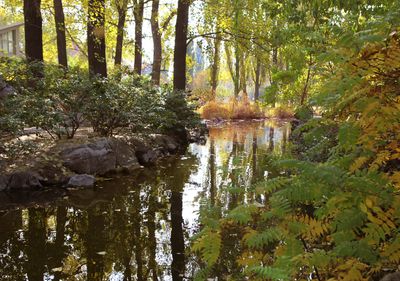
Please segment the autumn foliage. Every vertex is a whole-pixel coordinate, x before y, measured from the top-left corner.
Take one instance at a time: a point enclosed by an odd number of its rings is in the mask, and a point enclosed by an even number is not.
[[[312,143],[312,149],[308,149],[294,159],[279,160],[275,163],[281,170],[280,175],[254,184],[255,197],[260,196],[266,199],[261,204],[254,199],[216,218],[207,218],[212,221],[204,226],[193,248],[200,253],[209,266],[200,273],[206,275],[213,270],[213,266],[222,262],[224,237],[228,226],[238,225],[246,231],[239,235],[237,263],[249,280],[351,280],[355,281],[378,280],[388,271],[396,271],[400,262],[400,171],[400,93],[399,88],[400,66],[400,41],[398,32],[393,32],[385,42],[367,43],[359,53],[340,65],[340,70],[324,84],[326,97],[321,96],[324,113],[322,118],[313,119],[297,128],[295,133],[299,138],[293,145]],[[326,141],[334,134],[335,141]],[[315,151],[327,156],[321,158]]]
[[[265,114],[258,104],[253,102],[250,102],[246,94],[239,101],[232,97],[227,103],[214,100],[208,102],[203,106],[199,110],[202,118],[207,119],[253,119],[264,118]]]

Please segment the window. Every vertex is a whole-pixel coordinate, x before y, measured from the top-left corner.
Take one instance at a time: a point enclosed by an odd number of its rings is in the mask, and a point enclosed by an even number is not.
[[[16,45],[15,47],[16,41],[16,32],[17,31],[13,30],[11,31],[10,31],[0,34],[0,52],[6,55],[16,55]]]

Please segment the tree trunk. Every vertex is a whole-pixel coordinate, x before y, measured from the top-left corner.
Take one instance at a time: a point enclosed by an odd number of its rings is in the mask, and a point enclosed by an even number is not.
[[[161,73],[162,53],[162,47],[161,34],[159,26],[159,0],[153,0],[152,5],[151,20],[151,24],[153,43],[154,44],[153,55],[152,79],[154,85],[160,86]]]
[[[275,70],[275,73],[278,69],[278,49],[276,46],[272,51],[272,58],[273,66]],[[272,106],[274,107],[276,106],[277,94],[278,93],[275,93],[273,99]],[[273,84],[276,84],[276,81],[272,81]]]
[[[115,54],[114,63],[116,67],[121,66],[122,62],[122,54],[123,46],[124,34],[124,30],[126,18],[127,8],[127,3],[129,3],[125,0],[121,0],[123,1],[118,1],[116,2],[118,14],[117,33],[116,51]]]
[[[189,14],[190,0],[178,0],[177,19],[176,24],[174,58],[174,75],[173,84],[175,90],[185,90],[186,86],[186,64],[187,42],[187,37]]]
[[[100,75],[106,78],[107,74],[106,52],[105,37],[105,0],[89,0],[88,5],[88,22],[87,27],[88,53],[89,71],[91,75]]]
[[[238,38],[236,38],[235,41],[235,71],[234,88],[234,92],[235,100],[237,100],[239,96],[240,88],[240,54]],[[235,33],[237,33],[239,28],[240,16],[239,0],[235,0],[234,3],[234,12],[235,10],[234,19],[234,29]]]
[[[216,94],[216,92],[218,85],[219,80],[218,80],[220,64],[220,54],[221,40],[221,36],[219,33],[219,28],[217,27],[216,33],[216,37],[214,41],[214,51],[213,62],[211,72],[211,81],[212,99],[215,100]]]
[[[54,0],[54,13],[56,29],[57,40],[58,60],[59,65],[63,66],[65,69],[69,69],[68,68],[67,54],[66,43],[65,18],[63,9],[62,0]]]
[[[24,0],[24,5],[23,9],[24,13],[25,33],[25,48],[26,56],[28,63],[35,62],[43,62],[43,46],[42,23],[42,19],[40,7],[41,5],[41,0]],[[33,75],[36,77],[43,77],[43,69],[40,67],[34,69]]]
[[[135,23],[135,49],[134,70],[136,74],[141,75],[142,69],[142,48],[143,26],[143,22],[144,4],[144,0],[139,0],[139,1],[135,3],[134,13]]]
[[[255,85],[254,100],[257,101],[259,100],[260,88],[260,84],[261,66],[260,59],[257,58],[256,64],[255,79]]]
[[[239,97],[240,87],[240,57],[238,45],[236,43],[235,50],[235,68],[234,91],[234,95],[236,99]]]
[[[305,84],[303,90],[301,98],[301,100],[300,104],[303,105],[307,99],[308,94],[308,90],[309,82],[311,78],[311,70],[313,62],[312,61],[312,54],[310,54],[309,63],[307,74],[307,76]]]
[[[240,88],[243,92],[243,96],[247,96],[247,77],[246,56],[245,52],[242,52],[241,56],[241,60],[240,77]]]

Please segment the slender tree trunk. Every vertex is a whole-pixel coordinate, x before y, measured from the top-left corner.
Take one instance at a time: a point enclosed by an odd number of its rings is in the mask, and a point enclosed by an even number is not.
[[[56,29],[57,41],[58,59],[58,63],[66,69],[68,69],[67,53],[66,44],[65,18],[63,9],[62,0],[54,0],[54,13]]]
[[[276,46],[272,51],[272,58],[273,66],[275,69],[276,72],[278,69],[278,49]],[[277,94],[278,93],[275,93],[273,99],[272,106],[274,107],[276,106]],[[273,81],[271,82],[274,84],[277,82]]]
[[[238,99],[240,90],[240,66],[241,68],[240,61],[240,52],[238,39],[236,37],[235,48],[235,69],[234,90],[234,95],[236,100]],[[235,12],[234,19],[234,27],[235,33],[237,33],[239,28],[240,14],[239,0],[235,0],[234,3],[234,8]]]
[[[235,70],[234,75],[235,73],[234,86],[234,95],[236,99],[239,97],[240,87],[240,57],[238,45],[236,43],[235,52]]]
[[[226,44],[225,43],[225,48],[227,60],[228,67],[230,75],[234,85],[234,95],[235,99],[237,99],[240,91],[238,75],[240,67],[239,62],[237,61],[233,62],[232,54],[231,51],[230,47]],[[235,49],[235,60],[237,56]]]
[[[40,7],[41,5],[41,0],[24,0],[24,5],[23,9],[24,13],[25,33],[25,48],[26,56],[28,63],[37,62],[43,62],[43,46],[42,23],[42,19]],[[43,69],[40,67],[34,69],[34,77],[43,77]]]
[[[151,24],[153,43],[153,59],[152,76],[152,80],[155,85],[160,85],[161,74],[162,52],[162,45],[161,34],[159,24],[159,0],[153,0],[152,5],[151,20]]]
[[[118,15],[117,32],[116,50],[115,54],[114,63],[116,67],[121,66],[122,62],[123,41],[124,39],[124,30],[126,19],[127,7],[127,3],[129,3],[125,0],[122,0],[122,2],[118,0],[116,4],[117,6]]]
[[[89,0],[88,5],[88,17],[87,34],[88,40],[88,53],[89,71],[91,75],[100,75],[106,78],[107,74],[106,52],[105,37],[105,0]]]
[[[261,67],[261,63],[259,58],[257,58],[256,66],[255,77],[255,87],[254,100],[257,101],[259,100],[260,88],[260,84]]]
[[[246,56],[245,52],[242,52],[240,60],[241,61],[240,76],[239,74],[240,80],[240,88],[243,92],[243,96],[247,96],[247,73],[246,60]]]
[[[304,105],[305,102],[307,98],[308,92],[309,80],[310,82],[311,76],[311,70],[313,62],[312,61],[312,54],[310,54],[309,63],[307,74],[306,82],[305,83],[302,94],[301,99],[300,105]]]
[[[225,43],[225,50],[227,63],[230,75],[233,82],[235,81],[234,66],[233,67],[232,56],[230,46],[227,46],[229,45]]]
[[[189,14],[190,0],[178,0],[177,19],[176,24],[174,58],[174,75],[173,84],[175,90],[185,90],[186,86],[186,64],[187,42],[187,37]]]
[[[211,81],[212,99],[215,100],[216,96],[216,92],[218,85],[219,80],[218,80],[220,65],[220,54],[221,40],[221,36],[219,33],[220,31],[218,27],[217,28],[216,33],[216,37],[214,41],[214,51],[213,62],[211,72]]]
[[[139,0],[135,5],[134,13],[135,23],[135,49],[134,70],[136,74],[141,75],[142,69],[142,46],[143,28],[143,24],[144,4],[144,0]]]

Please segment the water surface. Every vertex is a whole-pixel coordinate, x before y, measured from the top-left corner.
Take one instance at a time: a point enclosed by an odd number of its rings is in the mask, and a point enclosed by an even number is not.
[[[210,135],[205,145],[192,144],[185,155],[166,159],[156,167],[144,169],[134,176],[122,176],[101,181],[94,190],[51,190],[32,193],[0,193],[0,280],[139,280],[191,280],[202,264],[190,250],[191,237],[199,231],[199,209],[203,203],[229,210],[240,204],[245,204],[251,199],[244,196],[236,196],[232,190],[250,188],[251,184],[273,173],[268,164],[269,155],[285,152],[289,131],[288,124],[272,124],[264,122],[239,122],[210,128]],[[224,262],[217,276],[234,276],[237,269],[235,265],[235,240],[233,235],[224,244]]]

